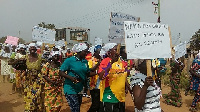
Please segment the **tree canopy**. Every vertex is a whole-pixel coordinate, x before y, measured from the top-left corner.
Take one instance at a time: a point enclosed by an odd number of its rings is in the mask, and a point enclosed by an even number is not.
[[[196,51],[200,50],[200,28],[199,30],[195,32],[195,33],[190,40],[190,49],[194,51]]]
[[[45,24],[45,22],[42,22],[37,25],[40,27],[51,29],[55,29],[55,25],[53,24]]]

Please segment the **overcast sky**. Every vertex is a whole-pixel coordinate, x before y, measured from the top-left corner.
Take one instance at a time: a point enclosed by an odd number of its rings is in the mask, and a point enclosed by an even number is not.
[[[19,30],[20,32],[20,36],[27,41],[31,41],[32,31],[32,27],[36,25],[41,22],[56,24],[56,28],[71,27],[83,27],[91,29],[90,35],[91,37],[91,41],[92,43],[95,36],[103,39],[104,43],[108,41],[109,22],[110,16],[110,12],[121,12],[133,15],[139,17],[141,22],[146,22],[157,23],[157,16],[154,12],[154,7],[151,2],[157,2],[157,0],[0,0],[0,37],[8,35],[15,36],[19,36]],[[200,0],[161,0],[161,23],[170,25],[172,37],[173,44],[179,44],[178,36],[180,32],[181,41],[188,41],[196,30],[200,29]]]

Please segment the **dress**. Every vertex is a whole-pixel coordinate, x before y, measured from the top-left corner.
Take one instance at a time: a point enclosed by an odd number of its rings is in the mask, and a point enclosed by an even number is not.
[[[164,94],[163,96],[167,104],[169,104],[179,107],[182,105],[182,101],[181,94],[179,89],[180,79],[181,72],[183,68],[184,67],[180,67],[183,65],[180,65],[180,63],[176,61],[172,61],[174,62],[171,62],[170,67],[171,65],[172,74],[171,72],[170,76],[171,92],[167,94]]]
[[[9,59],[11,55],[11,53],[5,53],[5,52],[3,49],[0,54],[0,56],[4,57],[1,59],[1,75],[10,75],[11,73],[11,66],[9,65],[8,64]]]
[[[43,107],[42,103],[43,104],[42,100],[43,98],[41,92],[42,94],[42,87],[41,87],[43,80],[42,82],[42,77],[40,73],[41,69],[41,55],[38,56],[38,60],[34,62],[29,62],[29,57],[27,54],[26,58],[27,72],[27,73],[25,77],[24,90],[24,95],[25,107],[25,111],[29,112],[30,111],[43,112],[41,111],[45,109]]]
[[[46,81],[45,80],[45,85],[44,89],[45,93],[45,100],[44,104],[46,108],[46,111],[49,112],[55,112],[59,111],[57,109],[61,107],[63,102],[62,93],[62,91],[63,81],[59,74],[59,68],[53,68],[49,66],[51,65],[47,62],[43,67],[41,71],[43,75],[48,77],[49,79],[59,83],[61,85],[54,85],[50,84]]]
[[[191,107],[196,107],[196,106],[200,100],[200,78],[192,74],[192,78],[190,84],[190,89],[195,91],[196,92],[192,103]],[[199,76],[200,74],[200,59],[194,59],[193,63],[192,64],[192,68],[191,66],[192,70],[194,70]]]
[[[19,88],[23,87],[23,85],[25,81],[25,76],[24,78],[25,72],[25,70],[15,70],[16,76],[16,87]],[[15,57],[16,60],[20,59],[25,58],[26,55],[23,55],[19,53],[17,53]]]

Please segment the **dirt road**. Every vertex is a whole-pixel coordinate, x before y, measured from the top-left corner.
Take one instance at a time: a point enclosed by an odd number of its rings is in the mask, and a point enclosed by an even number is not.
[[[0,112],[23,112],[24,107],[23,102],[23,96],[19,96],[19,94],[18,93],[10,95],[11,91],[12,84],[8,82],[3,83],[2,80],[2,76],[0,76]],[[161,106],[164,111],[165,112],[189,112],[189,110],[188,110],[192,102],[193,96],[187,95],[189,96],[185,96],[182,91],[182,99],[183,104],[182,107],[178,108],[179,107],[175,107],[165,104],[163,99],[161,99]],[[126,112],[134,112],[134,104],[130,95],[129,93],[126,97]],[[91,104],[91,100],[89,98],[85,98],[84,96],[81,108],[81,112],[87,112]],[[61,112],[70,112],[69,106],[67,104],[66,99],[64,99],[64,103]],[[171,89],[167,86],[163,86],[162,94],[163,93],[168,93],[170,90]],[[200,112],[200,108],[198,106],[199,112]]]

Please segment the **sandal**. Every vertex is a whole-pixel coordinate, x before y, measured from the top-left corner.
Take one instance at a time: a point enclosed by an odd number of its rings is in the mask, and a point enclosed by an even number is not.
[[[195,107],[190,107],[189,111],[192,112],[197,112],[199,110]]]

